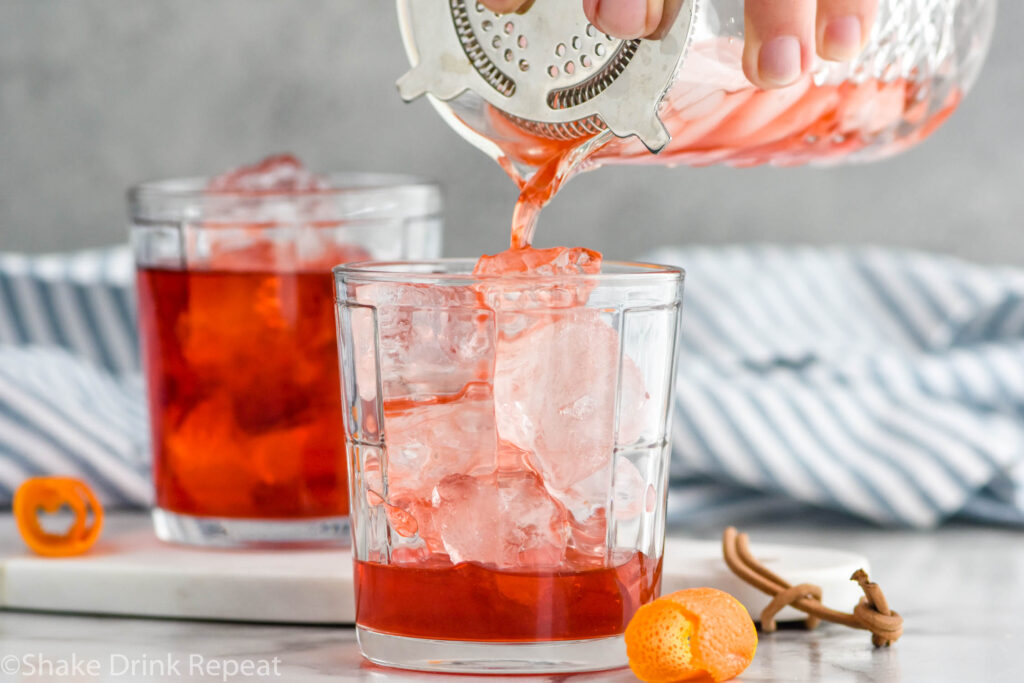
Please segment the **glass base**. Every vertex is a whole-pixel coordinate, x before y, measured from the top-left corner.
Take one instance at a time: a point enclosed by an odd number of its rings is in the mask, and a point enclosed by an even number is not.
[[[345,516],[309,518],[289,520],[274,519],[266,520],[191,516],[153,508],[152,517],[156,536],[163,541],[194,546],[236,548],[348,547],[351,542],[349,517]]]
[[[389,635],[356,626],[357,637],[363,656],[379,665],[420,671],[471,674],[545,674],[600,671],[621,668],[628,664],[623,636],[570,641],[526,642],[482,642],[450,641]]]

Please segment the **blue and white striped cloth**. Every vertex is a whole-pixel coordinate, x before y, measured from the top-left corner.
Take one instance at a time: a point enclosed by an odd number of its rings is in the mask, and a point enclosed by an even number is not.
[[[929,528],[957,514],[1004,523],[1024,524],[1024,270],[978,266],[947,257],[880,249],[823,249],[748,246],[728,248],[663,249],[647,255],[649,259],[688,268],[681,361],[675,406],[672,517],[718,514],[727,518],[795,502],[842,511],[877,523]]]
[[[929,528],[953,516],[1024,525],[1024,270],[978,266],[946,257],[878,249],[745,247],[665,249],[646,255],[651,260],[682,265],[688,270],[682,351],[675,410],[670,519],[718,523],[781,510],[830,509],[879,523]],[[149,501],[146,413],[135,338],[131,258],[126,248],[60,256],[0,255],[0,503],[7,502],[21,478],[45,472],[76,474],[90,481],[108,505],[141,506]]]
[[[115,506],[145,506],[150,500],[147,416],[140,373],[135,318],[132,256],[126,247],[61,255],[29,256],[0,253],[0,504],[8,504],[17,485],[28,476],[50,473],[80,477],[91,483],[104,504]]]

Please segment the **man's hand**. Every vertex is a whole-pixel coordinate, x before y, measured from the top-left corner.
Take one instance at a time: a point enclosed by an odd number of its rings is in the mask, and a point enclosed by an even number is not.
[[[859,54],[874,22],[878,0],[745,0],[745,44],[743,62],[745,74],[752,83],[763,88],[776,88],[791,84],[808,70],[815,50],[825,60],[846,61]],[[683,0],[581,0],[587,17],[599,29],[618,38],[659,37],[674,21]],[[534,11],[543,11],[543,2],[567,2],[580,0],[481,0],[484,5],[497,12],[511,12],[530,4],[538,4]]]

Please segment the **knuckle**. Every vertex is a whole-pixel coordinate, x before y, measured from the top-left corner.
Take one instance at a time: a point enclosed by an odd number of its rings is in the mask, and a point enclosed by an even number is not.
[[[482,4],[489,9],[496,12],[505,13],[516,10],[522,4],[522,0],[481,0]]]

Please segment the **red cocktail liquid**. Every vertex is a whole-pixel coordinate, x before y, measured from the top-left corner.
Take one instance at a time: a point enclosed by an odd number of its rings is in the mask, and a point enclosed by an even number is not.
[[[356,593],[357,621],[361,627],[393,635],[449,640],[524,642],[596,638],[620,635],[638,607],[656,597],[660,589],[662,561],[636,553],[614,566],[577,571],[500,571],[471,563],[443,566],[408,567],[356,561]]]
[[[190,271],[141,268],[138,273],[139,314],[150,395],[156,506],[175,513],[232,518],[303,518],[348,515],[346,463],[334,322],[332,277],[326,262],[323,268],[310,268],[310,272]],[[333,248],[328,260],[335,263],[366,258],[362,248]]]

